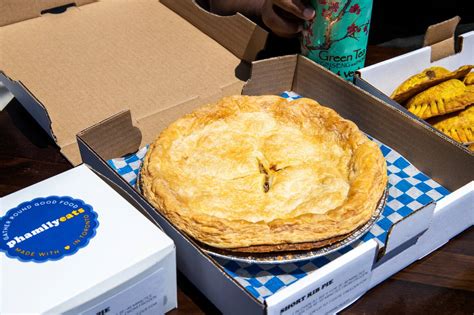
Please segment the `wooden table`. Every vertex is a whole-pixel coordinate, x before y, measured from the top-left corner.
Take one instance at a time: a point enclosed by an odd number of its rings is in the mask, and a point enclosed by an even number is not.
[[[354,304],[342,312],[342,314],[422,314],[474,314],[474,229],[472,227],[435,252],[401,271],[371,290]],[[55,145],[15,99],[0,114],[0,196],[4,196],[69,169],[72,167],[60,153]],[[178,298],[179,308],[169,313],[174,314],[207,314],[218,313],[217,309],[191,284],[182,275],[178,275]],[[369,47],[367,62],[371,64],[391,57],[404,52],[396,49]]]

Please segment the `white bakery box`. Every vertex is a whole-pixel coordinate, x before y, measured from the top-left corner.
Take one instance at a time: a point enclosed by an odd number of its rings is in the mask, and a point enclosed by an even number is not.
[[[391,99],[390,96],[397,87],[408,78],[423,71],[424,69],[435,66],[440,66],[452,71],[464,65],[474,65],[474,30],[458,36],[458,51],[456,51],[456,47],[454,34],[456,27],[460,20],[459,16],[451,19],[428,27],[425,36],[424,43],[424,47],[413,51],[381,62],[364,68],[357,71],[353,82],[358,86],[410,116],[423,122],[423,120],[418,118],[407,110],[404,106]],[[432,131],[447,141],[449,141],[461,147],[458,143],[432,127]]]
[[[141,0],[137,1],[88,1],[59,15],[45,15],[27,20],[20,16],[17,23],[4,25],[0,30],[9,43],[8,60],[1,60],[0,80],[15,96],[55,141],[69,160],[77,164],[80,159],[119,187],[141,206],[141,211],[155,220],[176,245],[177,267],[215,306],[225,313],[273,314],[330,313],[344,308],[382,281],[437,248],[474,223],[472,210],[473,186],[471,175],[473,166],[471,157],[462,149],[446,141],[440,141],[427,127],[303,57],[294,55],[253,62],[251,74],[249,64],[264,45],[265,32],[240,15],[221,17],[207,13],[190,0],[166,1]],[[333,108],[344,117],[354,121],[363,131],[399,152],[414,165],[453,193],[438,202],[419,207],[391,227],[383,244],[371,239],[356,247],[346,247],[339,257],[309,272],[263,299],[259,298],[230,272],[228,266],[206,252],[192,239],[182,233],[154,209],[132,185],[111,168],[108,160],[135,153],[148,144],[171,122],[201,105],[227,95],[242,93],[251,95],[280,94],[284,91],[293,91]],[[273,268],[281,270],[280,284],[285,281],[289,265],[265,265],[251,264],[250,268],[259,269],[264,276]],[[90,23],[100,23],[104,28],[88,33]],[[41,37],[45,30],[58,41],[44,41]],[[41,58],[34,58],[25,45],[34,49]],[[73,30],[79,35],[72,39],[64,29]],[[22,36],[28,36],[28,41],[16,41]],[[115,18],[109,18],[112,10]]]
[[[4,197],[0,198],[0,314],[161,314],[177,307],[175,248],[173,241],[95,173],[84,164]]]

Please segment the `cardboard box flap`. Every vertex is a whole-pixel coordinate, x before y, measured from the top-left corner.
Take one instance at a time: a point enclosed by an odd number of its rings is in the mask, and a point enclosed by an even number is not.
[[[192,101],[196,103],[216,99],[224,95],[239,93],[246,79],[243,68],[249,68],[240,59],[188,22],[156,0],[103,0],[78,8],[72,7],[62,14],[50,14],[42,17],[0,27],[1,48],[0,69],[18,86],[25,86],[31,94],[34,111],[40,111],[42,105],[47,111],[47,116],[51,121],[50,132],[61,148],[69,147],[62,151],[66,157],[75,164],[80,163],[75,137],[78,132],[125,110],[131,110],[135,125],[152,125],[158,113],[172,109],[180,104]],[[141,131],[152,137],[147,128],[142,126]],[[210,14],[199,9],[195,13],[199,15]],[[194,4],[190,0],[180,0]],[[42,127],[48,129],[47,122]]]
[[[19,102],[21,102],[26,110],[34,117],[37,122],[46,132],[52,139],[56,140],[54,136],[51,131],[51,121],[49,116],[45,109],[24,85],[21,84],[21,82],[17,82],[12,80],[0,70],[0,80],[3,84],[8,90],[10,92],[15,95]]]
[[[403,112],[388,105],[384,107],[376,105],[381,101],[359,88],[354,92],[349,92],[344,80],[308,59],[302,56],[287,56],[283,67],[280,57],[254,62],[252,77],[244,87],[243,94],[255,95],[280,93],[284,90],[291,90],[303,96],[314,99],[321,104],[332,108],[345,118],[349,119],[358,125],[360,129],[390,147],[397,148],[398,152],[426,174],[442,185],[451,190],[455,190],[471,181],[474,170],[474,159],[461,148],[446,141],[440,141],[439,136],[432,133],[431,128]],[[286,83],[282,84],[280,80],[286,77],[289,73],[295,74],[293,78],[285,78]],[[357,111],[350,108],[346,104],[352,104],[357,107]],[[286,68],[292,65],[296,68],[289,72]],[[407,139],[405,134],[415,135]],[[253,78],[259,78],[258,82]],[[274,86],[281,90],[277,91]],[[337,99],[333,95],[338,95]]]
[[[209,13],[196,4],[196,0],[187,1],[165,0],[161,0],[161,2],[179,14],[209,36],[217,41],[241,59],[250,62],[256,59],[257,54],[264,48],[268,34],[269,33],[239,13],[232,16],[221,16]]]
[[[79,133],[78,136],[91,145],[95,150],[98,155],[107,160],[128,154],[136,151],[140,147],[142,136],[140,130],[133,126],[132,119],[130,111],[127,110],[111,117]]]
[[[257,61],[252,64],[252,72],[251,79],[246,84],[243,91],[243,94],[252,95],[261,95],[263,90],[267,94],[274,94],[278,95],[285,91],[292,89],[295,76],[296,66],[299,58],[295,55],[289,55],[287,56],[277,57],[267,60]],[[271,81],[267,79],[272,78]]]
[[[460,20],[459,15],[450,19],[440,23],[429,26],[425,34],[423,46],[431,46],[431,61],[435,61],[446,57],[455,54],[455,40],[454,36],[455,30]]]
[[[79,6],[97,1],[98,0],[20,0],[4,0],[0,2],[0,26],[2,26],[14,23],[41,16],[41,14],[48,10],[63,6],[72,5]]]
[[[427,205],[413,212],[402,220],[395,223],[391,226],[387,237],[386,246],[382,249],[383,255],[387,254],[400,248],[404,248],[406,243],[410,241],[414,237],[412,236],[418,237],[429,228],[436,204],[432,202]]]

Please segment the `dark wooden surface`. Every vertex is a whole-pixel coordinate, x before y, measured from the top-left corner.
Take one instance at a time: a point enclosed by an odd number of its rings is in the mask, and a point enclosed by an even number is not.
[[[435,252],[398,273],[371,290],[353,305],[343,311],[343,314],[474,314],[474,229],[472,227]],[[4,196],[66,170],[72,167],[60,153],[56,146],[15,99],[0,114],[0,196]],[[219,312],[195,287],[179,274],[178,279],[178,309],[172,311],[171,314],[211,314]],[[396,49],[370,47],[367,62],[371,64],[404,52]]]

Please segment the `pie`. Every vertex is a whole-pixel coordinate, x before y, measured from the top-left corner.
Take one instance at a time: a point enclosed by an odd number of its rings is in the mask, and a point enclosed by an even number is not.
[[[420,118],[425,119],[461,110],[474,102],[474,91],[466,87],[464,83],[456,79],[451,79],[428,89],[420,93],[409,100],[406,106],[408,110]]]
[[[442,82],[452,79],[458,79],[467,75],[473,67],[473,65],[465,65],[452,72],[443,67],[436,66],[428,68],[417,74],[412,76],[406,80],[395,89],[391,96],[392,99],[400,103],[404,102],[420,92],[425,90]]]
[[[342,118],[333,110],[320,105],[314,100],[303,98],[291,102],[277,96],[231,96],[200,108],[174,122],[150,145],[140,175],[140,186],[144,197],[179,229],[200,242],[215,248],[248,252],[266,252],[307,249],[326,245],[343,237],[368,221],[374,212],[387,184],[386,162],[378,146],[364,135],[353,122]]]

